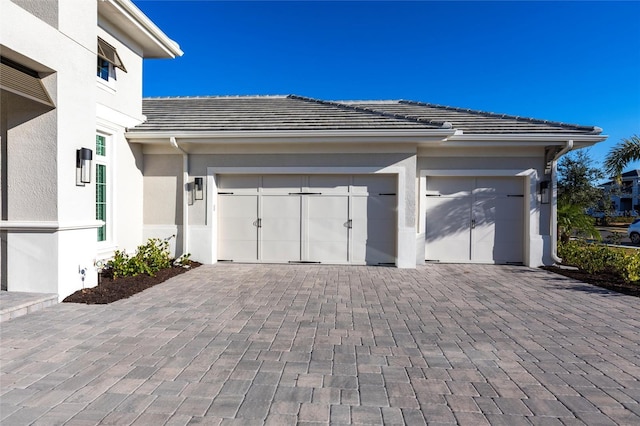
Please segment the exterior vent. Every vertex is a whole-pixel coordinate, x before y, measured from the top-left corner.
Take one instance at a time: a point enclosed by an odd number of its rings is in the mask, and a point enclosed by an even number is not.
[[[51,107],[56,108],[54,104],[43,85],[40,78],[28,74],[10,66],[4,63],[0,63],[0,88],[7,91]]]

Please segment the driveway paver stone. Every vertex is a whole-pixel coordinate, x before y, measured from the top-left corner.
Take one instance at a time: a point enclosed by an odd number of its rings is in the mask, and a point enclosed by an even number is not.
[[[378,267],[306,265],[245,265],[221,264],[200,267],[132,297],[109,305],[58,304],[2,323],[0,330],[0,421],[3,425],[50,424],[82,425],[99,424],[171,425],[208,424],[508,424],[640,424],[640,305],[637,298],[617,294],[537,269],[513,266],[429,264],[413,270]]]

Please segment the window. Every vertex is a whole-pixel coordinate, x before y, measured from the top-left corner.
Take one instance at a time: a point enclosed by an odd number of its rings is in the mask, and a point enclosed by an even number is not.
[[[112,68],[112,65],[107,61],[99,57],[98,56],[97,63],[97,76],[106,81],[109,81],[109,74],[113,75],[115,74]]]
[[[107,210],[107,176],[106,153],[106,136],[96,135],[96,219],[106,222],[105,224],[97,230],[97,241],[99,242],[107,240],[107,229],[108,223]]]
[[[108,81],[116,79],[116,67],[126,73],[127,71],[122,61],[115,48],[100,38],[98,36],[97,53],[97,76],[103,80]]]

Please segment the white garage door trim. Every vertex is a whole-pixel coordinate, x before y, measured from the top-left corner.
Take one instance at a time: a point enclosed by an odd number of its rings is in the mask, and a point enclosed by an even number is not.
[[[416,260],[415,227],[405,225],[407,192],[406,187],[407,179],[405,167],[391,166],[382,168],[374,167],[207,167],[207,184],[206,188],[208,204],[206,216],[206,222],[211,250],[205,258],[208,263],[216,263],[218,258],[217,247],[217,226],[218,220],[217,213],[218,191],[215,176],[229,174],[290,174],[309,175],[316,174],[349,175],[384,174],[395,175],[397,186],[396,256],[396,266],[400,268],[415,268]]]
[[[525,179],[524,189],[523,206],[525,213],[524,217],[523,244],[524,264],[528,265],[537,264],[536,260],[532,258],[532,254],[530,249],[531,241],[539,239],[537,231],[531,224],[536,223],[539,212],[531,207],[537,204],[536,186],[538,182],[538,174],[536,169],[508,169],[504,170],[488,169],[464,169],[460,170],[420,170],[419,187],[419,208],[418,241],[426,241],[426,215],[427,181],[427,176],[448,177],[521,177]],[[426,251],[426,246],[422,244],[423,250],[420,254],[425,259]]]

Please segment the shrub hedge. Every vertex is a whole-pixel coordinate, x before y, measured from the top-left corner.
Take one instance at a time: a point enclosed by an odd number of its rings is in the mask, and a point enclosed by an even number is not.
[[[167,240],[164,240],[152,238],[145,244],[138,247],[135,255],[131,256],[127,255],[125,251],[116,250],[112,259],[108,261],[106,265],[113,275],[113,279],[125,276],[135,276],[141,274],[146,274],[152,276],[161,269],[172,267],[172,259],[169,250],[169,244]]]
[[[563,263],[572,266],[576,267],[591,274],[595,274],[603,272],[610,272],[620,276],[627,282],[635,282],[640,280],[640,250],[631,250],[620,248],[614,248],[599,244],[589,243],[578,240],[571,240],[570,242],[558,242],[558,255],[563,259]]]

